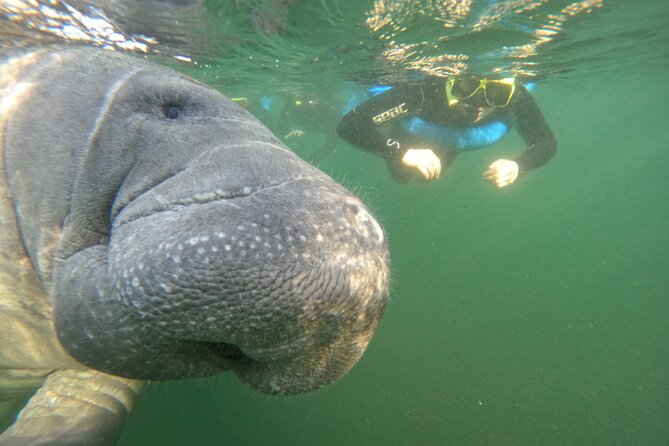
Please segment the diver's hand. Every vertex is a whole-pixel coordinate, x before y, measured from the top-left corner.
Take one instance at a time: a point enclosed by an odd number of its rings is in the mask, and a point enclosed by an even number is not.
[[[418,170],[425,180],[430,180],[438,178],[441,173],[441,161],[431,149],[409,149],[404,155],[401,160],[404,165]]]
[[[519,172],[519,166],[515,161],[503,159],[499,159],[490,165],[483,175],[484,179],[492,183],[499,188],[507,186],[513,183],[518,178]]]

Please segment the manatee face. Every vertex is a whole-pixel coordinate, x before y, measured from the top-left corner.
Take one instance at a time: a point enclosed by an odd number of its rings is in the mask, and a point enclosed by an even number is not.
[[[44,279],[53,296],[56,327],[61,343],[74,358],[92,368],[130,378],[161,379],[207,375],[233,369],[244,382],[263,392],[285,394],[307,391],[323,386],[345,373],[361,356],[383,313],[388,292],[388,251],[383,231],[363,204],[345,189],[289,151],[254,118],[221,95],[171,71],[146,64],[128,70],[126,60],[108,85],[85,150],[75,154],[76,166],[66,202],[67,211],[58,240],[53,269]],[[37,258],[39,239],[26,229],[26,247]],[[36,192],[21,192],[19,177],[12,182],[19,201]],[[26,113],[39,106],[39,102],[26,103]],[[9,156],[8,166],[21,163]]]

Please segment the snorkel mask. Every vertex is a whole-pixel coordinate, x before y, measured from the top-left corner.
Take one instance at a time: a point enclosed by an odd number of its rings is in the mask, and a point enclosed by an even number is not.
[[[485,101],[490,107],[499,108],[506,107],[509,103],[516,89],[515,78],[508,78],[496,80],[471,76],[463,76],[450,79],[446,82],[446,97],[449,106],[453,106],[459,102],[467,100],[473,97],[478,91],[482,90]]]

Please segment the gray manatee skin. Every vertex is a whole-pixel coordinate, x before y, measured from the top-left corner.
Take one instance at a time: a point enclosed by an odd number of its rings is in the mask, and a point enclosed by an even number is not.
[[[8,400],[43,384],[0,440],[0,445],[47,444],[114,444],[142,384],[138,381],[205,376],[232,369],[249,387],[270,394],[294,394],[317,389],[343,376],[361,357],[383,314],[388,296],[389,257],[385,233],[364,205],[347,190],[291,152],[255,118],[217,92],[167,68],[116,52],[87,48],[51,48],[5,57],[0,69],[0,397]]]

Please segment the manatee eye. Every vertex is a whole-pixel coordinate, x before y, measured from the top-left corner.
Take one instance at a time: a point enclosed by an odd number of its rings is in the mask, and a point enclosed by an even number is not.
[[[175,119],[179,118],[182,114],[183,113],[183,109],[180,105],[172,104],[164,104],[162,109],[163,113],[164,116],[169,119]]]

